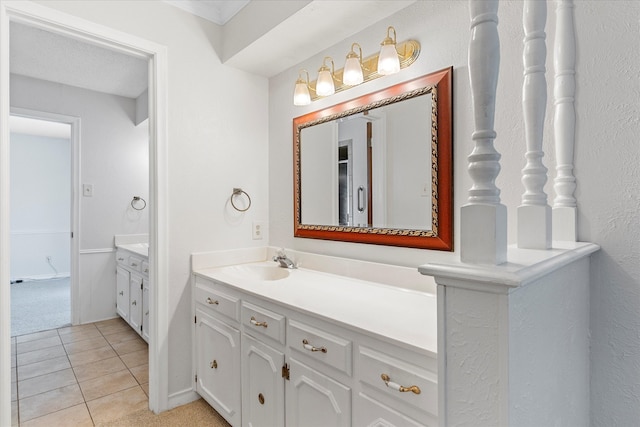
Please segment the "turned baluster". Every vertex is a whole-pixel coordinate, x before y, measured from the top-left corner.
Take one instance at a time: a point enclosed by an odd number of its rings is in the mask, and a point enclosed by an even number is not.
[[[554,118],[554,131],[556,155],[556,170],[557,174],[554,181],[554,189],[556,194],[553,207],[553,240],[577,241],[577,206],[574,194],[576,187],[576,181],[573,171],[576,114],[574,104],[575,88],[575,53],[576,49],[572,0],[558,0],[556,10],[556,31],[554,49],[554,65],[555,71],[554,94],[555,113]]]
[[[526,143],[526,164],[522,172],[522,182],[525,188],[521,204],[517,211],[517,243],[519,248],[546,249],[551,248],[551,208],[548,204],[544,186],[547,181],[547,170],[542,161],[544,154],[542,147],[543,141],[543,132],[547,98],[547,84],[545,76],[546,69],[545,65],[547,52],[545,28],[547,12],[546,1],[528,0],[524,2],[523,16],[524,38],[523,60],[524,68],[523,96],[522,100]]]
[[[475,129],[472,135],[474,147],[468,158],[469,164],[468,168],[472,183],[467,204],[461,208],[461,261],[471,263],[500,264],[506,261],[507,231],[507,216],[506,207],[500,203],[500,191],[495,184],[500,168],[500,155],[494,148],[495,131],[494,126],[496,91],[500,58],[500,46],[497,28],[498,22],[498,0],[470,0],[471,32],[468,61]]]

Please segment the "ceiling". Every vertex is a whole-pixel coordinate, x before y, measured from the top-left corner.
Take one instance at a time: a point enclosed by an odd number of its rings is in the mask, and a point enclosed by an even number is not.
[[[227,65],[260,75],[270,77],[295,65],[407,6],[417,0],[319,0],[290,2],[287,6],[297,3],[295,10],[269,22],[264,10],[269,4],[264,0],[256,0],[255,7],[246,13],[236,26],[224,26],[237,13],[250,4],[251,0],[162,0],[166,3],[223,26],[231,41],[248,35],[249,41],[222,61]],[[10,62],[11,73],[126,97],[135,98],[142,94],[147,87],[148,81],[146,60],[120,53],[95,45],[11,21],[10,36],[11,41]],[[252,33],[251,23],[258,22],[267,29],[260,33]],[[329,14],[333,19],[316,19]]]
[[[15,22],[11,22],[10,29],[11,48],[10,53],[10,63],[11,73],[130,98],[138,98],[148,87],[148,74],[147,61],[136,57],[120,53],[95,45]],[[224,24],[248,4],[250,0],[226,0],[222,1],[202,0],[164,0],[167,3],[220,25]]]
[[[164,2],[172,5],[220,25],[224,25],[237,13],[251,1],[249,0],[224,0],[220,1],[210,0],[164,0]]]

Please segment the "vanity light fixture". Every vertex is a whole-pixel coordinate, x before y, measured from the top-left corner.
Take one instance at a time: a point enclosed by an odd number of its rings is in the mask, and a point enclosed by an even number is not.
[[[357,43],[353,43],[351,47],[351,51],[347,55],[344,69],[343,80],[343,84],[351,86],[358,85],[364,81],[362,59],[362,51],[361,46]],[[359,55],[355,51],[355,47],[357,47],[359,51]]]
[[[396,32],[394,26],[389,26],[387,30],[387,35],[381,44],[381,48],[378,60],[378,73],[384,75],[389,75],[394,74],[400,71],[400,62],[398,53],[396,47]],[[393,38],[390,37],[392,31],[393,33]]]
[[[320,96],[327,96],[331,95],[335,93],[334,76],[334,63],[332,58],[327,56],[323,59],[323,64],[320,68],[318,73],[318,77],[316,87],[316,93]],[[330,60],[331,64],[331,68],[330,70],[326,64],[327,60]]]
[[[310,102],[350,88],[362,83],[387,75],[395,73],[413,64],[417,59],[420,53],[420,44],[415,40],[408,40],[400,43],[396,43],[396,29],[390,25],[387,29],[387,34],[381,44],[381,51],[363,59],[361,44],[353,43],[350,51],[347,55],[344,69],[334,70],[334,63],[331,57],[325,57],[319,71],[317,80],[310,82],[308,72],[302,68],[295,85],[294,96],[294,105],[308,105]],[[302,72],[306,73],[306,80],[302,77]],[[331,61],[331,68],[326,64]]]
[[[307,69],[301,69],[299,72],[299,76],[295,86],[294,95],[294,105],[302,106],[307,105],[311,103],[311,99],[309,91],[309,75]],[[303,72],[306,73],[306,80],[303,79],[302,74]]]

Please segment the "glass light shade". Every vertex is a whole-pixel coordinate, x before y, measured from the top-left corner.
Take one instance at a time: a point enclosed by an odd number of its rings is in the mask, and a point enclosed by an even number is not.
[[[298,106],[309,105],[311,102],[310,94],[306,82],[303,80],[298,80],[296,83],[294,93],[294,98],[293,103]]]
[[[331,95],[335,93],[335,88],[332,75],[328,68],[322,67],[319,71],[316,86],[316,91],[317,95],[322,96],[327,96]]]
[[[377,69],[379,74],[384,75],[388,75],[396,73],[400,71],[400,63],[398,53],[397,53],[395,44],[383,44],[381,48],[378,61],[378,65]]]
[[[363,82],[363,73],[361,65],[359,60],[357,56],[355,57],[347,57],[344,69],[343,78],[343,83],[350,86],[357,85]]]

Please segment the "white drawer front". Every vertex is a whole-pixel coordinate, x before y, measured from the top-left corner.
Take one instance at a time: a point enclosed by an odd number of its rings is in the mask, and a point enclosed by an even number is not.
[[[251,334],[258,333],[271,338],[281,344],[285,344],[285,316],[264,308],[243,301],[242,308],[242,319],[241,321],[244,326],[244,331]]]
[[[438,397],[437,374],[394,357],[366,347],[360,347],[359,353],[360,379],[363,383],[394,398],[437,416],[438,410]],[[399,386],[410,390],[406,391],[398,391]],[[382,377],[384,374],[388,385]],[[413,392],[419,390],[419,394]]]
[[[195,299],[196,303],[200,304],[208,308],[212,312],[216,312],[222,314],[235,321],[239,321],[240,305],[240,301],[239,299],[209,287],[206,282],[196,279]]]
[[[141,271],[143,274],[148,276],[149,274],[149,265],[148,261],[144,260],[143,259],[141,266]]]
[[[117,250],[116,253],[116,260],[119,265],[122,265],[128,267],[129,265],[129,256],[128,252],[121,250]]]
[[[140,271],[142,271],[142,262],[143,262],[142,258],[137,257],[133,256],[129,256],[128,261],[128,265],[131,270]]]
[[[288,329],[288,345],[292,348],[314,359],[322,362],[349,375],[352,373],[352,342],[336,335],[294,320],[289,320]]]

